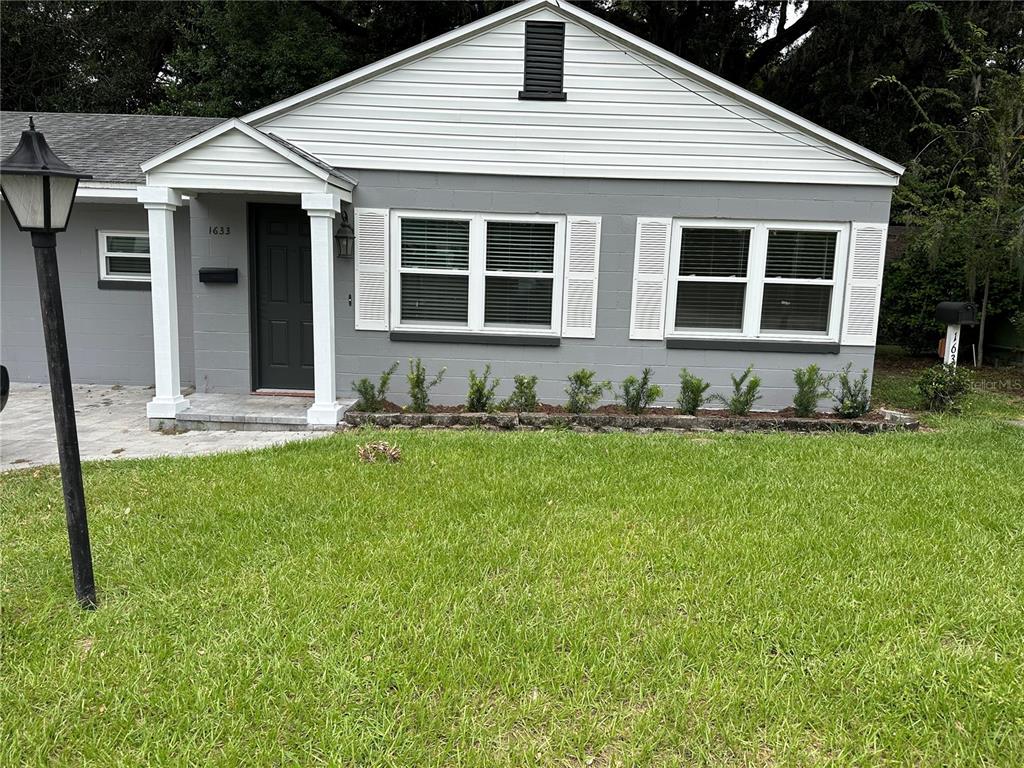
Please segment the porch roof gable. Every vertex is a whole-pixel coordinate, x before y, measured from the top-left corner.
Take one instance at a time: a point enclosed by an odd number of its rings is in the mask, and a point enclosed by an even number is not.
[[[229,119],[142,163],[141,167],[150,186],[163,186],[191,190],[313,193],[329,191],[341,191],[347,199],[356,184],[355,179],[278,136],[261,131],[238,119]]]

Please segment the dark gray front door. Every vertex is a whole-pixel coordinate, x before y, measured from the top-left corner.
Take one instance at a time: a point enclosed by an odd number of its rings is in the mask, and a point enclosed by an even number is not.
[[[308,215],[296,205],[253,205],[255,248],[255,305],[257,338],[256,359],[256,387],[264,389],[312,390],[314,386],[310,227]]]

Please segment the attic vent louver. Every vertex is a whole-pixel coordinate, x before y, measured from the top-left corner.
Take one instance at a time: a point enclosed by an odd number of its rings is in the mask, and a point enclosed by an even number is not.
[[[561,22],[539,21],[525,21],[524,86],[519,95],[520,100],[566,100],[566,95],[563,90],[564,51],[565,24]]]

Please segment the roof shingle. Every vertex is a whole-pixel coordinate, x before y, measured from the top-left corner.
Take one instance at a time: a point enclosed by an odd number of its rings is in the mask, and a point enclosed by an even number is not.
[[[142,162],[222,122],[222,118],[152,115],[124,115],[69,113],[37,113],[0,111],[0,157],[6,157],[17,145],[22,131],[28,128],[28,116],[34,117],[36,128],[44,134],[49,145],[62,159],[75,169],[92,175],[95,182],[145,183],[140,166]]]

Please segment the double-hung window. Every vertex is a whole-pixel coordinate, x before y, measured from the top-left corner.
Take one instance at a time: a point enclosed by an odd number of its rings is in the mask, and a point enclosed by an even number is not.
[[[150,267],[149,237],[147,232],[109,231],[98,231],[99,273],[101,280],[120,281],[149,282],[151,278]]]
[[[672,234],[667,316],[668,334],[680,337],[702,337],[711,336],[776,339],[838,339],[841,306],[839,292],[848,228],[838,224],[700,221],[675,220]]]
[[[394,212],[392,217],[393,275],[392,327],[421,330],[530,334],[557,334],[560,324],[562,262],[564,253],[564,217],[420,212]]]

